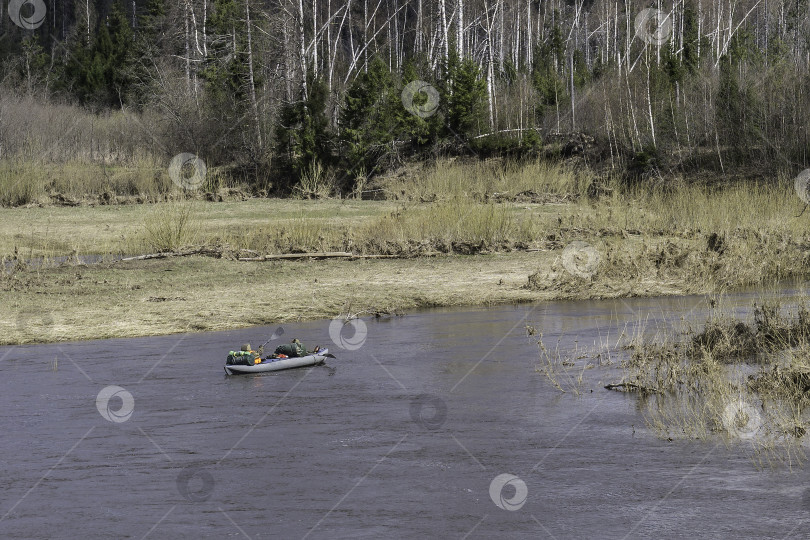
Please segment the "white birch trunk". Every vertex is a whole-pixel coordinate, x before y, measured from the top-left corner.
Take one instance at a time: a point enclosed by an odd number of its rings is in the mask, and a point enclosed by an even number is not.
[[[448,24],[446,10],[445,0],[439,0],[440,18],[441,23],[442,27],[442,39],[443,41],[444,59],[446,63],[449,58],[449,47]]]
[[[307,78],[307,67],[305,41],[304,24],[304,15],[303,0],[298,0],[298,15],[299,45],[299,58],[302,77],[302,97],[305,103],[308,99]]]
[[[258,146],[262,148],[262,143],[261,128],[259,118],[258,105],[256,95],[253,62],[252,39],[252,32],[250,15],[249,0],[245,0],[246,30],[249,86],[250,99]]]
[[[460,60],[464,58],[464,5],[463,0],[457,0],[457,7],[456,11],[457,19],[457,45],[456,43],[457,54]]]

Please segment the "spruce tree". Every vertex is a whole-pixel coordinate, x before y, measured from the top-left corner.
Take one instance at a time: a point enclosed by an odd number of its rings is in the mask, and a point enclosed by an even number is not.
[[[377,58],[370,65],[368,71],[361,73],[347,90],[339,121],[340,135],[345,151],[344,155],[347,169],[359,172],[363,171],[366,176],[371,176],[375,171],[378,161],[386,152],[398,131],[398,121],[400,117],[395,111],[402,107],[398,100],[399,96],[391,74],[386,64]]]
[[[449,73],[450,82],[449,91],[446,96],[446,124],[451,133],[450,136],[458,136],[465,140],[478,131],[479,125],[485,123],[484,114],[484,106],[486,98],[486,85],[481,76],[479,67],[473,60],[468,59],[460,62],[451,62]]]

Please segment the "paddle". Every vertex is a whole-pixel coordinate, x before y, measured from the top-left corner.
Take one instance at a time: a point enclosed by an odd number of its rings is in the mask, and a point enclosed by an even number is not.
[[[273,333],[270,338],[261,345],[258,350],[259,354],[262,355],[264,346],[276,339],[277,339],[285,333],[283,327],[278,327]],[[326,353],[321,355],[328,358],[336,359],[336,356],[330,353]],[[319,354],[314,352],[308,354]]]
[[[263,347],[273,340],[277,339],[285,333],[283,327],[278,327],[273,333],[270,338],[259,347],[258,351],[260,355],[263,354]]]

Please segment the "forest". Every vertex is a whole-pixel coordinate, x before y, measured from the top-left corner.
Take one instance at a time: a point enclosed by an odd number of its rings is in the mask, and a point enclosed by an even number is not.
[[[0,42],[0,177],[30,167],[51,171],[83,166],[163,168],[180,152],[196,156],[220,176],[240,180],[255,188],[286,193],[301,185],[306,193],[352,193],[376,176],[409,162],[452,156],[521,158],[581,156],[594,171],[630,182],[666,182],[669,177],[773,179],[780,171],[794,175],[807,166],[810,75],[810,7],[805,0],[686,0],[647,2],[608,0],[154,0],[127,2],[103,0],[12,0],[3,6]],[[23,193],[3,203],[26,202]]]

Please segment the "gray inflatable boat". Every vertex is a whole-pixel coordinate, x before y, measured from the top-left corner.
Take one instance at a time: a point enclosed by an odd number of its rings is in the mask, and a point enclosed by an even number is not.
[[[328,349],[322,349],[317,352],[303,357],[299,357],[278,359],[266,359],[259,364],[247,365],[224,365],[225,373],[229,375],[240,374],[268,372],[300,367],[312,366],[324,363],[325,359],[329,357],[335,358],[328,353]]]

